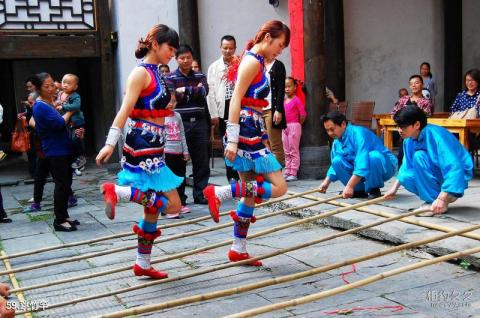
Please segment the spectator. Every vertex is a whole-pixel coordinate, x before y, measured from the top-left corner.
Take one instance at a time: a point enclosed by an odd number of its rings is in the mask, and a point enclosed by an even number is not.
[[[34,178],[34,184],[33,197],[27,202],[32,204],[23,210],[23,212],[26,213],[38,212],[41,211],[41,202],[43,198],[44,187],[46,183],[48,175],[52,173],[51,168],[48,161],[45,156],[41,148],[41,141],[37,134],[34,141],[36,152],[37,161]],[[68,208],[73,207],[77,205],[77,199],[70,188],[68,200]],[[29,123],[29,125],[33,130],[35,127],[35,122],[32,118]],[[81,134],[83,133],[82,129],[76,131],[77,134]],[[74,225],[79,225],[78,220]]]
[[[78,137],[74,132],[77,130],[85,127],[85,119],[82,111],[81,110],[81,100],[80,95],[76,92],[78,88],[79,78],[73,74],[65,74],[62,80],[62,86],[63,90],[59,95],[56,108],[62,114],[69,111],[74,112],[70,119],[69,126],[69,134],[71,137],[73,145],[73,149],[75,160],[71,166],[74,170],[76,175],[82,175],[81,171],[84,167],[86,163],[85,152],[85,147],[83,138]]]
[[[451,114],[449,118],[458,118],[473,119],[479,117],[480,97],[479,83],[480,83],[480,69],[472,69],[467,71],[464,77],[464,81],[465,89],[460,92],[456,97],[450,109]]]
[[[35,93],[34,95],[34,99],[35,99],[39,96],[38,89],[34,84],[35,80],[35,75],[31,75],[25,80],[25,84],[26,90],[30,93]]]
[[[432,103],[430,99],[424,97],[422,93],[423,81],[422,77],[419,75],[412,75],[409,80],[409,85],[412,92],[411,96],[407,95],[402,97],[396,102],[394,107],[391,113],[392,117],[401,109],[409,105],[415,105],[421,109],[429,116],[432,114],[433,108]],[[403,150],[404,152],[403,144],[403,140],[400,135],[400,142],[398,154],[398,161],[399,167],[403,160]]]
[[[399,98],[401,98],[408,95],[408,90],[405,88],[401,88],[400,90],[399,88],[398,96],[399,94]]]
[[[67,209],[72,180],[72,175],[70,166],[71,162],[71,142],[68,136],[67,128],[67,124],[72,116],[72,112],[67,112],[62,116],[56,111],[53,104],[53,100],[56,90],[52,77],[47,73],[38,73],[33,83],[38,87],[40,96],[36,101],[33,107],[33,116],[35,123],[37,132],[41,140],[42,149],[49,164],[55,184],[54,195],[54,207],[55,219],[53,224],[56,231],[64,231],[69,232],[77,229],[75,224],[79,222],[70,218]]]
[[[302,89],[292,77],[288,77],[285,81],[285,93],[286,97],[284,106],[285,110],[287,126],[283,131],[282,136],[283,145],[285,149],[285,171],[284,173],[286,181],[293,181],[297,180],[297,175],[300,165],[300,153],[299,148],[302,131],[302,125],[305,120],[307,113],[306,115],[305,107],[300,99],[296,94],[297,89]]]
[[[178,65],[178,69],[168,75],[167,79],[169,83],[169,87],[174,87],[177,103],[176,110],[181,115],[185,131],[186,139],[193,166],[193,198],[195,203],[202,204],[208,204],[201,191],[207,186],[210,175],[208,146],[209,142],[210,122],[210,115],[207,107],[206,98],[209,88],[205,75],[192,71],[193,51],[189,45],[181,45],[175,54]]]
[[[233,80],[227,80],[226,71],[232,66],[239,62],[237,57],[235,55],[236,45],[236,41],[234,37],[230,35],[225,35],[221,38],[220,47],[222,56],[208,67],[208,78],[209,92],[207,100],[209,110],[211,117],[211,124],[219,127],[220,136],[224,137],[226,130],[226,122],[228,118],[230,101],[231,100],[234,88]],[[239,180],[239,176],[237,172],[227,165],[226,166],[226,174],[227,180]]]
[[[201,72],[200,65],[201,64],[197,61],[199,60],[193,59],[192,64],[192,70],[195,72]]]
[[[166,75],[170,73],[170,69],[168,65],[166,64],[161,64],[159,67],[160,72],[162,75]]]
[[[422,95],[426,98],[430,99],[432,102],[433,108],[435,104],[435,102],[434,104],[436,93],[437,95],[437,90],[436,85],[433,79],[433,76],[431,72],[431,68],[429,63],[427,62],[423,62],[420,66],[420,76],[421,74],[423,80],[423,84]]]
[[[284,106],[285,88],[286,72],[284,64],[280,61],[276,59],[270,59],[266,58],[265,61],[266,75],[270,85],[270,92],[266,99],[269,103],[268,106],[263,109],[263,117],[268,135],[268,139],[271,150],[280,164],[285,167],[285,158],[284,147],[282,143],[282,129],[287,129]]]
[[[175,112],[174,116],[166,117],[165,120],[166,140],[165,147],[165,157],[166,165],[171,169],[174,174],[183,178],[183,182],[177,189],[181,202],[181,206],[180,213],[189,213],[190,209],[186,205],[187,196],[185,194],[185,188],[186,182],[185,178],[186,170],[186,163],[190,157],[185,136],[185,132],[181,115],[177,112]],[[180,218],[180,214],[169,214],[166,218]]]
[[[36,152],[34,140],[35,140],[35,131],[29,127],[26,127],[30,134],[30,149],[26,152],[28,161],[28,170],[30,178],[34,178],[35,171],[37,162]],[[28,95],[27,100],[22,102],[25,107],[24,112],[18,114],[16,118],[21,118],[25,119],[28,124],[32,116],[33,111],[32,111],[35,100],[38,96],[38,92],[30,92]]]
[[[410,89],[412,93],[411,95],[407,95],[400,98],[391,112],[392,116],[401,109],[408,105],[415,105],[422,109],[428,117],[432,114],[433,108],[432,103],[430,99],[426,98],[422,95],[423,81],[422,77],[419,75],[412,75],[409,79],[409,83]]]
[[[11,223],[12,221],[7,215],[5,210],[4,209],[3,203],[3,199],[1,191],[1,185],[0,188],[0,223]]]

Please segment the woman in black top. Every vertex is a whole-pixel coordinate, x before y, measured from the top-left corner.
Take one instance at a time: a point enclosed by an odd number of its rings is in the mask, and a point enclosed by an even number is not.
[[[285,158],[282,140],[282,129],[286,129],[286,122],[284,108],[285,82],[286,76],[285,65],[280,61],[275,59],[271,60],[265,59],[265,64],[268,74],[271,91],[268,98],[271,106],[271,108],[263,111],[263,116],[266,126],[267,132],[269,136],[269,141],[271,150],[281,165],[285,167]]]

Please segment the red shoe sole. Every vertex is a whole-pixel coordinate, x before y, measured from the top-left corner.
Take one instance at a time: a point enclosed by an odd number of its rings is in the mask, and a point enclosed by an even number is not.
[[[114,185],[111,183],[105,183],[101,185],[101,191],[104,197],[105,207],[105,213],[107,217],[111,220],[114,220],[115,216],[115,207],[117,202],[116,197],[116,195],[114,191]],[[112,186],[113,188],[113,193],[111,193],[112,191]]]
[[[210,185],[204,189],[203,193],[208,202],[208,206],[210,214],[215,223],[219,223],[219,206],[217,206],[217,202],[220,201],[216,198],[215,193],[214,186]]]
[[[228,255],[229,260],[232,262],[236,262],[246,260],[252,257],[247,253],[239,253],[232,250],[229,250]],[[258,267],[263,265],[261,261],[257,260],[246,264],[245,265],[249,266],[253,266]]]
[[[168,278],[168,274],[160,271],[155,270],[153,267],[150,267],[150,268],[146,270],[135,264],[133,267],[133,271],[136,277],[137,276],[147,276],[156,279],[163,279]]]

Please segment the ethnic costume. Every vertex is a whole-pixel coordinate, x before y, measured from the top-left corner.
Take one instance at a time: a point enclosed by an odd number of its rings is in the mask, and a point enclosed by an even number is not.
[[[281,166],[275,157],[265,145],[268,137],[262,117],[262,113],[251,107],[265,107],[269,104],[265,99],[268,95],[270,88],[265,74],[264,57],[246,50],[246,55],[254,57],[259,63],[259,71],[250,85],[245,95],[241,100],[241,106],[239,124],[227,123],[227,132],[224,138],[225,147],[227,142],[238,142],[238,151],[233,162],[225,159],[227,165],[239,172],[247,172],[252,171],[258,174],[264,174],[280,170]],[[260,175],[253,181],[242,181],[234,182],[227,186],[216,187],[212,186],[205,187],[204,194],[209,202],[209,210],[215,222],[219,222],[219,207],[222,201],[234,198],[255,198],[256,203],[269,199],[271,195],[271,183],[267,181]],[[250,223],[255,221],[253,214],[254,208],[240,201],[236,211],[231,211],[231,216],[234,221],[234,241],[228,256],[231,261],[238,261],[250,258],[246,250],[246,239]],[[229,136],[232,126],[238,126],[238,134],[233,133]],[[256,261],[249,264],[255,266],[261,266],[261,262]]]
[[[353,175],[362,177],[362,181],[357,184],[354,189],[354,193],[363,194],[365,197],[367,192],[379,195],[379,189],[383,187],[385,182],[395,175],[397,164],[397,159],[383,144],[381,140],[369,130],[363,127],[348,124],[341,138],[334,140],[331,153],[331,166],[327,172],[327,175],[331,181],[335,181],[340,180],[345,186]],[[357,194],[353,196],[363,196]]]
[[[409,191],[415,194],[429,204],[436,200],[440,192],[447,192],[452,198],[451,203],[457,198],[462,197],[466,188],[468,188],[468,181],[472,179],[473,175],[473,164],[471,156],[466,150],[450,132],[444,128],[433,124],[427,124],[420,132],[417,139],[409,138],[405,138],[403,146],[405,155],[397,177],[397,180]]]
[[[118,185],[111,183],[106,183],[102,185],[106,207],[106,214],[112,220],[115,215],[115,206],[119,198],[138,203],[144,206],[144,213],[157,215],[167,208],[168,200],[162,193],[173,190],[182,183],[183,178],[176,176],[165,164],[164,152],[165,138],[164,126],[141,119],[148,117],[159,118],[173,115],[172,111],[165,109],[169,102],[171,97],[164,80],[159,73],[155,64],[143,64],[138,65],[146,69],[151,79],[149,86],[142,91],[129,117],[127,133],[121,161],[122,170],[118,175]],[[134,269],[135,275],[139,276],[144,275],[156,278],[166,278],[166,274],[159,272],[150,267],[150,255],[154,239],[161,235],[156,222],[152,223],[140,218],[139,224],[134,226],[134,231],[138,236],[137,260]]]

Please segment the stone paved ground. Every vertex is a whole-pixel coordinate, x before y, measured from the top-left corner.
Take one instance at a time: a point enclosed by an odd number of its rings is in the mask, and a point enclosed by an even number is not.
[[[265,260],[262,268],[236,267],[121,294],[37,313],[34,317],[89,317],[146,304],[152,304],[213,291],[229,288],[310,269],[386,249],[393,243],[409,242],[434,235],[438,232],[399,222],[394,222],[363,234],[369,237],[350,235]],[[265,317],[330,317],[341,316],[338,310],[345,310],[351,317],[480,317],[480,277],[473,267],[478,264],[477,258],[469,258],[470,268],[466,269],[454,263],[442,263],[394,277],[316,302],[263,315]],[[6,209],[15,222],[8,225],[0,224],[1,247],[8,254],[59,244],[79,241],[127,231],[139,217],[141,209],[134,204],[122,203],[113,222],[104,217],[102,199],[98,192],[98,184],[106,180],[112,180],[114,171],[89,166],[84,176],[74,179],[74,189],[79,198],[79,205],[69,210],[82,224],[76,233],[57,233],[52,230],[52,201],[53,183],[47,183],[42,213],[21,214],[32,194],[32,185],[17,182],[22,171],[1,168],[0,183],[17,184],[12,186],[1,186]],[[262,288],[241,294],[170,309],[144,316],[159,317],[218,317],[244,310],[307,295],[344,285],[348,281],[356,281],[372,275],[433,257],[430,253],[441,254],[478,246],[476,241],[463,238],[454,238],[430,245],[426,248],[397,253],[356,264],[354,274],[351,265],[296,281]],[[380,218],[361,212],[348,211],[317,223],[298,226],[251,240],[248,247],[252,254],[259,255],[339,232],[325,224],[340,228],[348,228],[373,222]],[[32,303],[43,299],[47,305],[145,283],[150,281],[135,278],[129,270],[114,274],[25,292],[26,299]],[[65,278],[92,273],[133,264],[134,250],[122,252],[15,274],[21,286],[50,282]],[[17,268],[47,261],[132,245],[136,243],[133,236],[11,259],[12,267]],[[422,218],[423,221],[458,228],[480,223],[478,211],[479,181],[474,179],[464,198],[455,203],[449,214],[441,218]],[[225,263],[227,246],[155,265],[166,271],[173,277]],[[207,245],[231,238],[231,227],[221,230],[160,243],[154,249],[154,258]],[[301,217],[333,209],[335,206],[325,204],[304,210],[294,215],[281,215],[259,221],[251,227],[251,233],[296,220]],[[419,204],[418,200],[402,191],[397,200],[374,206],[373,209],[397,213]],[[162,238],[216,225],[211,221],[207,220],[189,225],[164,229]],[[258,216],[287,206],[297,206],[311,201],[305,199],[295,199],[256,211]],[[299,192],[318,186],[319,181],[299,181],[289,184],[289,190]],[[223,165],[218,160],[212,172],[211,182],[224,184]],[[185,219],[193,219],[208,214],[206,207],[191,204],[192,212]],[[336,194],[342,188],[335,183],[325,197]],[[160,220],[160,224],[171,224],[179,221]],[[0,282],[10,282],[8,276],[2,275]],[[223,206],[224,211],[234,207],[231,203]],[[220,223],[231,221],[225,216]],[[0,272],[5,269],[0,262]]]

